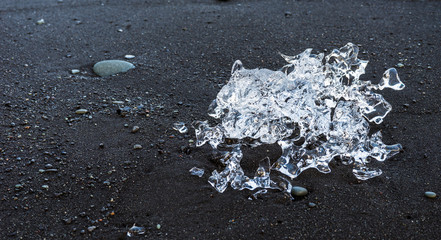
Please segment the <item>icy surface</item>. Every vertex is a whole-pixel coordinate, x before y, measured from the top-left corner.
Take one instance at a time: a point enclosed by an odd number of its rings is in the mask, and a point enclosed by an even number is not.
[[[367,166],[372,159],[383,161],[399,152],[402,148],[400,144],[386,145],[381,141],[381,133],[377,132],[369,136],[369,122],[379,124],[392,109],[391,105],[379,94],[372,91],[387,88],[400,90],[404,88],[395,68],[387,69],[378,85],[358,79],[365,71],[368,61],[357,59],[358,47],[350,42],[345,47],[333,50],[328,56],[311,54],[311,48],[296,56],[283,56],[288,64],[278,71],[266,69],[245,69],[239,60],[234,63],[230,80],[220,91],[209,108],[209,115],[220,120],[220,124],[211,127],[206,120],[193,122],[197,139],[196,145],[201,146],[208,142],[213,149],[230,149],[222,153],[221,163],[226,167],[221,171],[213,170],[208,182],[220,192],[224,192],[229,185],[236,190],[266,188],[279,189],[286,192],[291,191],[291,184],[283,177],[270,178],[270,171],[275,170],[291,178],[295,178],[303,171],[309,168],[314,168],[323,173],[332,172],[328,165],[331,160],[337,159],[348,165],[352,166],[355,177],[365,180],[382,174],[381,169],[374,169]],[[253,147],[263,144],[277,143],[282,149],[282,156],[272,164],[269,158],[262,160],[253,178],[245,176],[240,164],[242,157],[241,146],[246,145]]]

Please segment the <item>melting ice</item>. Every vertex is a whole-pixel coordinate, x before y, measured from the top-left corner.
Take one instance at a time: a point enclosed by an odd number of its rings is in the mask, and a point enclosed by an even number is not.
[[[209,107],[209,115],[220,120],[220,124],[211,127],[206,120],[193,122],[197,139],[196,145],[201,146],[208,142],[215,151],[220,146],[229,151],[220,151],[225,168],[221,171],[214,170],[208,182],[220,192],[224,192],[228,185],[235,189],[241,189],[271,188],[289,192],[291,185],[284,177],[271,178],[269,173],[274,170],[294,179],[304,170],[314,168],[323,173],[332,172],[328,165],[331,160],[335,159],[352,166],[353,174],[359,179],[364,180],[380,175],[382,170],[368,167],[368,163],[373,159],[383,161],[399,152],[402,148],[400,144],[390,145],[383,144],[381,133],[377,132],[369,136],[369,122],[380,124],[393,107],[381,95],[373,91],[388,88],[400,91],[404,86],[394,68],[387,69],[379,84],[373,84],[369,81],[363,81],[359,79],[365,71],[368,61],[357,59],[359,48],[350,42],[342,48],[333,50],[328,56],[312,54],[311,48],[296,56],[283,56],[288,63],[278,71],[266,69],[245,69],[239,60],[234,63],[230,80],[220,91]],[[241,146],[246,145],[254,147],[263,144],[277,143],[282,149],[282,156],[272,164],[269,158],[262,160],[253,178],[246,176],[240,165],[242,157]]]

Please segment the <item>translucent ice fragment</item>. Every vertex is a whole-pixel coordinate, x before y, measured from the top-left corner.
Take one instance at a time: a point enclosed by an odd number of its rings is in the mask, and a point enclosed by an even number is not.
[[[212,147],[215,148],[222,142],[224,141],[224,132],[222,128],[223,127],[218,126],[212,127],[209,126],[207,121],[196,121],[192,124],[195,129],[195,134],[197,139],[196,144],[198,147],[203,145],[207,142],[209,142]]]
[[[402,90],[405,86],[401,81],[395,68],[391,68],[387,70],[386,70],[378,86],[380,90],[383,90],[385,88],[390,88],[396,90]]]
[[[261,195],[266,194],[268,192],[267,189],[262,189],[257,191],[253,194],[251,195],[253,196],[248,198],[249,200],[258,199],[258,196]]]
[[[184,122],[177,122],[173,124],[173,129],[180,132],[181,133],[186,133],[188,130],[188,128],[186,127]]]
[[[135,224],[128,230],[127,235],[129,237],[131,237],[139,235],[145,234],[145,229],[144,227],[136,226]]]
[[[356,164],[353,169],[353,173],[357,178],[361,180],[365,180],[378,176],[382,174],[382,171],[379,169],[375,169],[369,168],[365,166],[360,164]]]
[[[371,122],[375,122],[376,124],[380,124],[383,120],[384,117],[392,110],[392,106],[379,94],[373,93],[369,93],[371,94],[366,94],[364,97],[364,102],[359,105],[365,106],[362,110],[363,115]]]
[[[194,167],[188,171],[192,174],[190,175],[194,175],[199,177],[202,177],[204,173],[204,169],[199,168],[195,167]]]
[[[224,192],[229,185],[234,189],[278,189],[288,194],[292,187],[289,181],[279,176],[272,177],[274,170],[291,178],[295,178],[307,169],[314,168],[323,173],[331,173],[329,163],[335,158],[339,158],[343,164],[352,166],[355,177],[364,180],[380,175],[382,170],[367,167],[372,159],[383,161],[402,150],[401,144],[387,145],[382,142],[380,131],[369,136],[370,127],[369,122],[378,124],[383,121],[392,108],[383,96],[373,91],[388,88],[400,91],[404,86],[394,68],[388,69],[378,85],[374,85],[369,81],[360,80],[360,76],[364,74],[368,61],[358,59],[359,48],[355,44],[349,43],[339,49],[335,49],[328,55],[312,53],[312,49],[308,49],[296,56],[281,55],[288,63],[278,71],[266,69],[246,69],[239,60],[233,64],[230,80],[222,88],[209,106],[208,114],[212,117],[218,119],[219,125],[210,126],[207,121],[197,121],[193,123],[197,139],[196,146],[201,146],[208,142],[214,150],[220,149],[220,163],[224,165],[224,170],[215,170],[209,178],[210,184],[220,192]],[[245,145],[250,147],[278,143],[282,151],[281,155],[271,166],[269,158],[265,158],[260,164],[253,178],[246,176],[240,164],[242,157],[241,147]]]
[[[271,188],[270,171],[270,160],[267,156],[265,159],[261,160],[261,161],[253,179],[250,179],[244,183],[243,188],[247,188],[248,189],[253,190],[257,188]]]

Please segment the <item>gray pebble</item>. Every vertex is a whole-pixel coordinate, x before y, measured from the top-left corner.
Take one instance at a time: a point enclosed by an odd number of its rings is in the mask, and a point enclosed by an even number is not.
[[[431,199],[436,198],[437,194],[436,196],[436,193],[430,191],[426,191],[424,195],[428,198],[433,198]]]
[[[308,205],[308,207],[312,208],[316,207],[316,204],[312,202],[309,202]]]
[[[71,72],[72,74],[76,74],[80,73],[80,70],[76,69],[72,69]]]
[[[131,131],[133,133],[135,133],[139,131],[140,127],[138,126],[134,126]]]
[[[142,146],[139,144],[135,144],[133,147],[133,149],[138,150],[138,149],[142,149]]]
[[[106,61],[101,61],[95,64],[93,68],[93,71],[98,75],[103,77],[108,76],[114,75],[118,73],[121,73],[126,72],[131,69],[135,68],[135,66],[131,63],[125,61],[117,60],[104,60]]]
[[[78,111],[77,109],[75,113],[78,114],[83,114],[88,113],[88,110],[86,109],[78,109]]]
[[[294,186],[293,188],[292,186],[291,194],[295,197],[302,197],[307,195],[308,193],[307,189],[299,186]]]
[[[86,229],[90,232],[94,231],[97,227],[95,226],[90,226]]]

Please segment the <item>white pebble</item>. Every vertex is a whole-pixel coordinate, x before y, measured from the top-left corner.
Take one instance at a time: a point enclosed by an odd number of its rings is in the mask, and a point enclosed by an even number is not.
[[[428,198],[436,198],[437,194],[436,196],[436,193],[430,191],[426,191],[428,192],[425,192],[425,196]]]
[[[88,113],[88,110],[86,109],[78,109],[78,111],[77,109],[75,113],[78,114],[83,114]]]

